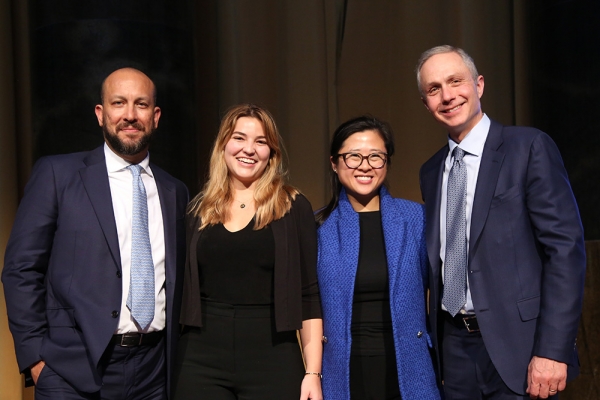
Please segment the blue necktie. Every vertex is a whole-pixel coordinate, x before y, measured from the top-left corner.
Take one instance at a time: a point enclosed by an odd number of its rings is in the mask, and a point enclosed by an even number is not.
[[[453,317],[459,312],[466,303],[467,261],[466,218],[466,213],[465,209],[466,201],[467,172],[463,158],[465,151],[456,146],[453,152],[454,162],[449,174],[447,190],[446,229],[446,248],[444,266],[444,279],[442,303]]]
[[[131,165],[127,167],[133,175],[133,203],[132,224],[130,284],[127,305],[133,317],[143,330],[152,322],[154,317],[155,299],[154,268],[148,226],[148,212],[147,197],[144,185],[140,175],[142,167],[138,165]]]

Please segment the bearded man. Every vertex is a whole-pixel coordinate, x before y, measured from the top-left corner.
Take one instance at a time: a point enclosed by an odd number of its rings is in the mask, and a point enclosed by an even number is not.
[[[167,399],[170,376],[170,365],[178,334],[178,276],[185,257],[184,218],[188,195],[185,185],[150,162],[148,150],[150,139],[159,122],[161,111],[156,105],[156,89],[151,79],[139,70],[124,68],[112,72],[102,83],[101,104],[96,105],[95,112],[104,135],[105,145],[89,152],[43,157],[36,163],[18,210],[6,251],[2,276],[10,326],[14,340],[19,369],[26,377],[26,384],[35,384],[35,399]]]

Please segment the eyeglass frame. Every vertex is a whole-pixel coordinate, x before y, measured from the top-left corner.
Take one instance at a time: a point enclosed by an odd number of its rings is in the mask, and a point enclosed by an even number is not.
[[[363,163],[365,159],[366,159],[369,166],[374,169],[380,169],[384,168],[388,161],[388,154],[383,152],[377,152],[371,153],[364,157],[361,153],[351,152],[346,153],[342,153],[336,154],[336,158],[342,157],[343,161],[347,168],[352,169],[358,169]],[[347,163],[346,157],[349,155],[357,155],[361,157],[361,162],[355,167],[350,167]],[[384,162],[380,167],[375,167],[370,164],[369,158],[374,155],[381,156],[386,156],[384,157],[379,157],[382,158]]]

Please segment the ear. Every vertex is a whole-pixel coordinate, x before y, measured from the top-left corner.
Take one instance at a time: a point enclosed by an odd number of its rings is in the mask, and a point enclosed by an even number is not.
[[[95,113],[100,127],[101,126],[102,128],[103,124],[103,106],[99,104],[95,106]]]
[[[484,92],[484,77],[481,75],[479,75],[477,79],[476,86],[477,91],[479,98],[481,98]]]
[[[154,127],[155,129],[158,127],[158,123],[161,115],[161,110],[159,107],[155,107],[154,110]]]
[[[334,157],[330,157],[330,161],[332,170],[336,173],[337,173],[337,164],[334,160]]]

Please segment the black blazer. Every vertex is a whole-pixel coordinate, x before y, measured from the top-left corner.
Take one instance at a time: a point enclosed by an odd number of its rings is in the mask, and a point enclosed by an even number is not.
[[[311,205],[305,196],[298,194],[289,212],[282,218],[271,223],[275,244],[274,293],[276,328],[278,332],[301,329],[303,320],[321,318],[321,306],[316,272],[317,250],[316,227]],[[186,218],[187,232],[186,238],[187,252],[180,323],[187,326],[202,327],[199,272],[196,252],[197,244],[202,232],[198,230],[201,220],[188,214]]]

